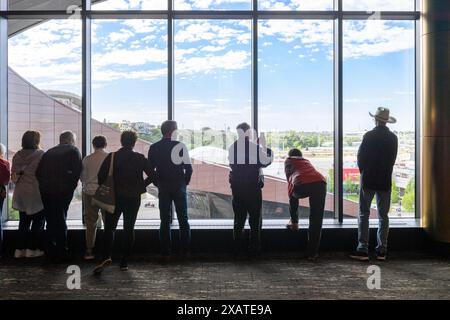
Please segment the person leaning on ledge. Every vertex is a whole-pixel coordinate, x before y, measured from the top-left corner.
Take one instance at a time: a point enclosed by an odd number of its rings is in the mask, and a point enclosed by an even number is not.
[[[379,107],[375,114],[369,113],[374,119],[376,125],[374,129],[366,133],[359,148],[357,160],[360,173],[360,191],[359,204],[360,208],[358,220],[358,245],[356,251],[350,255],[351,258],[362,261],[369,261],[369,225],[370,209],[373,198],[376,196],[379,225],[377,233],[377,239],[376,256],[377,260],[386,260],[387,256],[387,246],[389,227],[389,219],[388,214],[390,209],[393,167],[396,161],[398,146],[398,139],[396,135],[390,131],[386,124],[389,123],[396,123],[396,119],[390,116],[390,109]]]
[[[309,226],[307,251],[306,255],[308,260],[313,261],[317,261],[320,243],[326,195],[326,180],[322,174],[318,172],[308,160],[304,158],[302,152],[298,149],[291,149],[288,154],[288,158],[285,161],[285,172],[288,184],[289,207],[291,218],[287,228],[293,231],[298,231],[298,217],[299,199],[308,197],[310,207]]]

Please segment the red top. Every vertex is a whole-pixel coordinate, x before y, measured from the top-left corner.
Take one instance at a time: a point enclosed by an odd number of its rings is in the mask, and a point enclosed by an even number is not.
[[[11,172],[10,171],[10,165],[8,161],[4,159],[0,158],[0,185],[6,185],[9,183],[10,179]]]
[[[310,161],[301,157],[288,157],[285,161],[285,170],[286,176],[288,183],[288,188],[289,196],[291,196],[293,192],[295,185],[307,184],[321,181],[326,182],[325,177],[314,168]]]

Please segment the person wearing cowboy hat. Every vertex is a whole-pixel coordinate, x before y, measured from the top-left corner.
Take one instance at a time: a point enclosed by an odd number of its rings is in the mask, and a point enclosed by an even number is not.
[[[369,261],[369,223],[370,209],[373,198],[376,196],[379,225],[377,233],[377,239],[376,256],[377,260],[386,260],[387,254],[387,243],[389,228],[389,220],[388,215],[390,208],[393,167],[396,161],[398,146],[398,139],[396,135],[390,131],[386,124],[389,123],[396,123],[396,119],[390,116],[390,110],[387,108],[379,107],[375,114],[369,113],[374,119],[376,125],[375,128],[365,134],[358,151],[357,161],[360,172],[360,192],[358,226],[358,245],[356,251],[349,257],[362,261]]]

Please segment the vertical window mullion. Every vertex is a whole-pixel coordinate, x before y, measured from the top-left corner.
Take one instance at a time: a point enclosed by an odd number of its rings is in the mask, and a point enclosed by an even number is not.
[[[91,17],[90,13],[91,7],[91,0],[83,0],[82,13],[82,153],[83,157],[87,155],[91,152],[91,110],[91,33]]]
[[[8,150],[8,30],[7,19],[0,16],[0,142],[6,146],[6,150]],[[1,210],[0,219],[3,221],[7,219],[9,213],[7,211],[9,210]],[[7,1],[0,1],[0,11],[7,11]],[[8,202],[8,197],[4,200],[3,208],[0,209],[8,208],[7,204]]]
[[[168,60],[167,64],[168,68],[167,73],[168,71],[168,88],[167,92],[168,96],[167,102],[168,102],[167,118],[170,120],[174,120],[174,103],[173,99],[174,95],[174,30],[173,25],[174,27],[173,14],[173,0],[168,0],[168,7],[167,30],[167,50],[168,50],[167,54]]]
[[[414,48],[415,52],[415,218],[420,220],[421,214],[421,169],[421,137],[422,133],[421,128],[421,72],[421,19],[415,19],[415,44]],[[415,10],[416,12],[420,10],[420,4],[421,0],[415,0]]]
[[[252,11],[253,9],[252,26],[252,125],[255,131],[258,132],[258,12],[257,14],[258,8],[258,0],[253,0],[253,6]]]

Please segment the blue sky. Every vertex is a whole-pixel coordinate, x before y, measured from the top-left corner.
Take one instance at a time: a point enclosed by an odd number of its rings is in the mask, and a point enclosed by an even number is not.
[[[332,131],[333,122],[333,52],[332,21],[311,21],[274,20],[259,22],[259,122],[262,130]],[[218,129],[233,127],[240,121],[251,121],[251,21],[199,20],[182,20],[175,23],[175,116],[182,128],[200,128],[206,126]],[[144,121],[154,124],[160,123],[166,116],[167,104],[167,26],[164,20],[97,20],[93,24],[93,115],[97,120],[119,121],[123,120]],[[414,130],[414,22],[371,21],[346,21],[344,27],[344,119],[345,131],[362,131],[373,126],[367,113],[379,106],[389,107],[399,120],[395,130]],[[18,73],[41,89],[55,89],[81,93],[81,42],[79,21],[65,20],[46,22],[9,40],[9,63]],[[239,8],[247,2],[236,0],[207,0],[179,4],[193,8],[220,8],[225,5]],[[318,5],[327,10],[328,1],[303,2],[289,1],[290,9]],[[134,8],[122,0],[112,0],[101,5],[112,9]],[[406,9],[408,1],[398,1],[396,9]],[[136,8],[143,8],[143,2],[133,1]],[[385,6],[387,2],[377,0],[377,6]],[[355,6],[365,5],[360,2],[354,2]],[[267,2],[268,7],[279,4]]]

